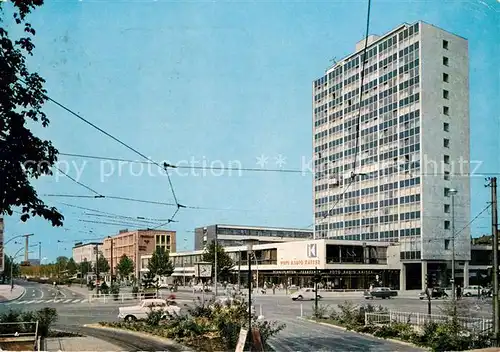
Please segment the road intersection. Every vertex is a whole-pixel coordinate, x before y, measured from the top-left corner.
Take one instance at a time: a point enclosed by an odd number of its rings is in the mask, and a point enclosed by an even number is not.
[[[336,351],[364,350],[369,351],[412,351],[419,350],[412,347],[396,344],[392,342],[365,336],[314,323],[300,318],[310,316],[313,310],[313,301],[292,301],[290,297],[285,295],[255,295],[254,300],[254,305],[258,314],[262,314],[267,319],[274,320],[286,324],[286,329],[279,333],[271,342],[276,351],[331,351],[334,346]],[[86,324],[93,324],[103,321],[118,321],[118,307],[126,305],[135,305],[136,301],[107,300],[95,299],[90,300],[85,288],[73,288],[62,287],[58,290],[53,286],[27,282],[20,283],[26,288],[25,294],[17,300],[5,303],[0,305],[0,311],[11,309],[34,310],[49,306],[56,308],[59,316],[57,327],[63,329],[75,329]],[[355,304],[366,304],[381,305],[390,310],[425,313],[427,309],[427,303],[415,297],[399,297],[388,300],[368,301],[363,298],[359,292],[348,296],[324,298],[319,305],[335,308],[347,300]],[[179,305],[191,304],[195,300],[209,299],[211,294],[200,295],[186,290],[174,293]],[[481,301],[471,298],[470,303],[472,315],[488,317],[491,313],[491,304],[487,301]],[[441,314],[442,301],[433,301],[433,313]],[[479,310],[472,308],[476,306],[480,306]]]

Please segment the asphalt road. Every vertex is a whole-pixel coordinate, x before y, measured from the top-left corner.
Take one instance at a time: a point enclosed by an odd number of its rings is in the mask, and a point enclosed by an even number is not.
[[[374,338],[368,337],[334,328],[313,323],[300,319],[300,315],[307,316],[312,314],[314,301],[293,301],[287,295],[267,295],[254,296],[254,303],[257,314],[262,314],[267,319],[278,321],[286,324],[286,329],[280,332],[271,342],[276,351],[331,351],[334,345],[335,351],[351,351],[355,350],[374,351],[416,351],[414,348]],[[26,289],[26,293],[19,300],[0,305],[0,312],[9,309],[35,310],[47,306],[56,308],[59,316],[56,328],[75,331],[81,328],[85,324],[90,324],[102,321],[116,321],[119,306],[136,304],[132,302],[109,301],[103,302],[89,302],[87,296],[73,292],[61,286],[61,297],[56,297],[57,290],[51,286],[27,282],[21,282]],[[348,300],[356,304],[367,304],[380,305],[391,310],[427,313],[427,302],[420,300],[416,297],[398,297],[388,300],[366,300],[358,294],[345,297],[325,298],[319,304],[330,309],[334,308]],[[462,305],[472,314],[478,316],[491,317],[491,301],[479,301],[474,298],[463,299]],[[176,292],[177,299],[180,305],[189,304],[200,295],[194,295],[190,292]],[[444,301],[433,300],[433,314],[440,314]],[[129,350],[137,350],[130,345],[125,347],[127,337],[117,336],[117,344]],[[85,332],[99,338],[98,334],[106,334],[87,329]],[[114,337],[107,334],[105,339],[111,342]],[[151,350],[155,345],[141,350]],[[206,299],[210,299],[210,295],[205,295]]]

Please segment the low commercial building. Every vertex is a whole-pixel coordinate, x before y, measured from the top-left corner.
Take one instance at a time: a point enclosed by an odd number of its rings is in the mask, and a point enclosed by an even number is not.
[[[253,281],[261,287],[266,283],[306,286],[312,284],[313,277],[316,270],[322,274],[324,284],[332,288],[341,289],[362,289],[367,288],[376,281],[383,285],[400,289],[400,279],[401,267],[399,245],[392,243],[375,241],[367,242],[326,239],[275,243],[255,244],[249,257],[246,245],[226,247],[225,250],[233,260],[235,265],[231,270],[232,274],[231,281],[235,283],[247,284],[248,270],[248,262],[250,258]],[[172,253],[171,258],[175,267],[173,275],[179,282],[195,280],[195,265],[203,259],[203,250],[188,252]],[[151,256],[146,255],[141,257],[141,273],[147,272],[147,265]]]
[[[243,245],[246,240],[251,239],[260,243],[271,243],[291,241],[309,239],[313,239],[313,231],[308,229],[286,228],[267,227],[216,224],[208,226],[195,228],[195,250],[200,250],[204,249],[205,245],[217,239],[218,244],[225,247]]]
[[[96,262],[96,254],[101,256],[102,252],[102,242],[96,242],[84,243],[80,242],[76,243],[72,249],[72,256],[74,261],[78,264],[84,261],[88,261],[94,266]]]

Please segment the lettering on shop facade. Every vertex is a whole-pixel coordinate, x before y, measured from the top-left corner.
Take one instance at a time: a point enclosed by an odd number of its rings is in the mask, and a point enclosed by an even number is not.
[[[284,260],[280,261],[280,265],[298,265],[296,266],[304,265],[302,266],[311,265],[321,265],[321,261],[317,259],[306,259],[304,260],[301,259],[297,260]]]
[[[379,274],[384,271],[376,270],[319,270],[322,274],[333,275],[372,275]],[[277,270],[272,272],[273,275],[314,275],[315,271],[313,270]]]

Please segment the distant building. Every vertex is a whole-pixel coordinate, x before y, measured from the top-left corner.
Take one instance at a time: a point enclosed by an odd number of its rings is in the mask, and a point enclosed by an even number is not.
[[[72,250],[72,256],[74,261],[78,264],[86,260],[86,261],[91,263],[93,267],[96,262],[96,255],[102,255],[102,243],[100,242],[83,243],[79,242],[81,243],[76,243]],[[96,252],[97,249],[97,254]]]
[[[40,259],[38,258],[36,259],[29,259],[28,261],[31,267],[32,266],[39,266],[40,264]]]
[[[206,244],[211,243],[217,235],[218,244],[222,246],[234,246],[243,245],[245,240],[251,238],[263,244],[298,240],[311,239],[313,236],[313,231],[308,229],[286,228],[251,226],[231,225],[217,224],[203,227],[199,227],[195,229],[195,250],[202,250]]]
[[[103,243],[103,254],[112,268],[114,276],[116,273],[116,266],[121,258],[124,254],[132,260],[134,264],[134,275],[139,278],[139,262],[142,255],[151,255],[157,247],[163,247],[173,253],[176,249],[175,231],[141,229],[132,231],[122,230],[117,235],[106,238]],[[111,253],[111,247],[113,244],[113,253]]]

